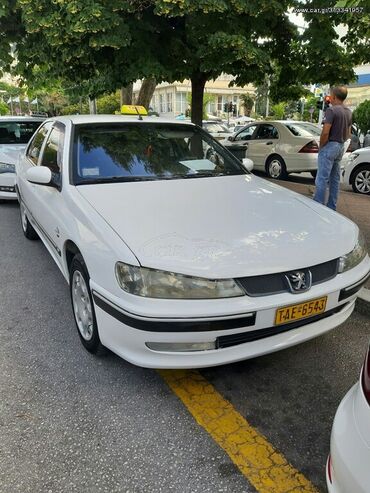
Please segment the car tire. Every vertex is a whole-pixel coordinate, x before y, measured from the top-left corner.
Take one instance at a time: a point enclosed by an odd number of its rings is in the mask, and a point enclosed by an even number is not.
[[[73,313],[79,337],[83,345],[90,353],[95,354],[103,352],[104,348],[101,343],[99,335],[92,296],[89,284],[90,277],[85,263],[81,254],[76,254],[72,260],[70,267],[70,293]]]
[[[27,215],[26,209],[22,201],[20,203],[20,208],[21,224],[23,233],[26,238],[33,241],[39,239],[39,237],[37,233],[29,221]]]
[[[288,175],[285,162],[284,162],[283,158],[277,155],[272,155],[274,156],[270,156],[266,162],[266,168],[265,166],[267,176],[271,178],[279,180],[280,179],[286,179]]]
[[[353,172],[351,176],[351,183],[353,191],[360,194],[366,195],[370,195],[370,164],[366,164],[358,167]]]

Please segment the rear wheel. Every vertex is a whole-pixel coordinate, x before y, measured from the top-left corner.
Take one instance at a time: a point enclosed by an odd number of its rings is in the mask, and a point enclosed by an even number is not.
[[[357,193],[370,195],[370,164],[368,165],[364,165],[357,168],[353,173],[351,178],[351,182],[353,190]]]
[[[25,237],[30,240],[35,240],[39,239],[39,237],[37,233],[29,221],[27,215],[26,209],[22,201],[20,203],[20,211],[22,230],[24,234]]]
[[[91,353],[95,354],[101,352],[103,348],[99,336],[98,329],[89,282],[90,278],[85,263],[81,254],[76,254],[72,261],[70,268],[70,290],[73,312],[79,336],[84,347]]]
[[[266,172],[269,177],[275,179],[284,179],[288,176],[286,166],[284,161],[280,156],[276,155],[269,158],[266,163]]]

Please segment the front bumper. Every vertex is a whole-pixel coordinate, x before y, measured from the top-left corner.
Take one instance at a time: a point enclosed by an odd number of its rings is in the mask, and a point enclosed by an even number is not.
[[[153,300],[136,297],[130,297],[137,305],[123,304],[123,300],[115,297],[91,281],[94,302],[100,337],[103,344],[125,359],[139,366],[161,368],[189,368],[214,366],[238,361],[280,350],[313,338],[330,330],[344,322],[350,315],[354,308],[356,293],[348,290],[348,296],[340,299],[341,294],[345,288],[356,284],[368,274],[370,267],[370,261],[367,257],[358,267],[327,282],[313,286],[309,292],[296,295],[284,293],[257,298],[243,297],[219,300]],[[308,301],[327,295],[327,304],[324,314],[281,326],[275,326],[275,316],[277,308]],[[163,344],[172,345],[183,344],[188,350],[158,350]]]
[[[0,176],[0,199],[13,200],[17,200],[17,197],[15,187],[15,174],[13,173],[1,173]]]
[[[331,437],[331,482],[329,477],[327,464],[326,476],[328,489],[329,493],[369,493],[370,473],[369,467],[370,461],[370,407],[364,397],[360,383],[357,383],[347,394],[342,401],[338,409],[334,420]]]

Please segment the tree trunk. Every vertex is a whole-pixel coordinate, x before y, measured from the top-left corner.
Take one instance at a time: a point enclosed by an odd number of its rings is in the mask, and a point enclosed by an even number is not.
[[[132,104],[133,94],[133,84],[131,83],[124,87],[121,87],[120,94],[120,105],[130,105]]]
[[[154,91],[156,87],[156,81],[153,77],[148,79],[144,79],[141,86],[136,104],[139,105],[143,106],[148,110]]]
[[[205,74],[197,72],[192,75],[191,80],[192,93],[191,106],[191,121],[197,125],[202,126],[203,112],[203,101],[204,89],[207,78]]]

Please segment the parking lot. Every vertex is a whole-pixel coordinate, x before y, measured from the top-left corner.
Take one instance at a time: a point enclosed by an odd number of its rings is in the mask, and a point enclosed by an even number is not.
[[[23,236],[20,225],[18,204],[3,202],[0,206],[0,333],[1,397],[0,490],[7,493],[44,492],[192,492],[325,491],[325,467],[333,418],[338,405],[346,392],[357,380],[369,338],[370,319],[356,310],[346,324],[323,336],[291,349],[240,363],[192,372],[153,371],[132,366],[109,352],[98,358],[87,353],[79,342],[71,310],[67,286],[60,272],[41,242],[29,242]],[[220,406],[229,406],[224,420],[216,423],[225,431],[224,435],[210,432],[201,417],[207,413],[207,400],[195,398],[204,388],[212,401],[216,415]],[[244,467],[237,466],[240,455],[248,462],[248,443],[234,441],[234,452],[230,453],[230,440],[249,433],[260,447],[260,461]],[[266,480],[266,473],[271,449],[276,456],[274,474]],[[232,419],[240,422],[241,430],[232,429]]]

